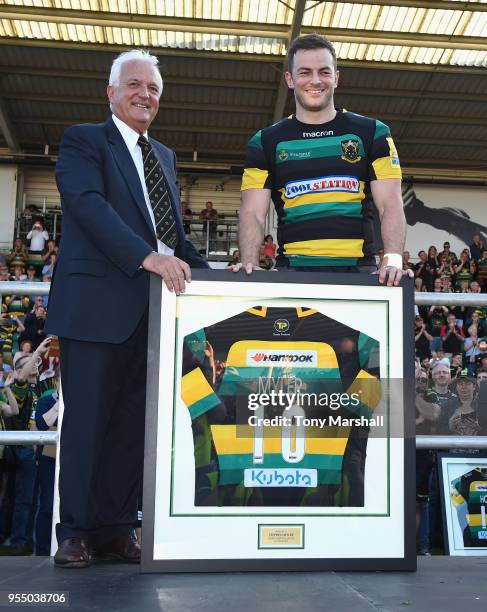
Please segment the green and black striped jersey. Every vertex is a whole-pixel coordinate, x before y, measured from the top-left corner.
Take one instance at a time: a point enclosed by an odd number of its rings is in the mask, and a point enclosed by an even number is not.
[[[401,179],[401,169],[396,149],[387,125],[379,121],[339,109],[334,120],[324,124],[312,125],[302,123],[293,115],[257,132],[248,144],[241,190],[268,188],[277,213],[279,254],[287,259],[289,266],[352,266],[369,261],[374,249],[373,214],[369,187],[371,180]]]
[[[482,547],[487,548],[487,468],[478,467],[456,479],[451,482],[451,496],[453,504],[461,511],[466,504],[467,514],[467,524],[463,533],[464,541],[464,545],[470,547]]]
[[[9,430],[21,431],[29,429],[33,419],[32,415],[39,396],[39,391],[37,383],[31,383],[27,381],[22,381],[18,380],[10,387],[18,405],[19,414],[8,417],[7,421]]]
[[[354,419],[370,419],[380,398],[379,363],[379,343],[374,339],[312,309],[280,307],[255,307],[185,337],[181,394],[192,420],[196,476],[195,505],[349,505],[346,499],[335,496],[343,482],[342,465],[353,425],[347,421],[331,426],[330,416]],[[258,418],[275,418],[258,426]],[[318,417],[329,419],[318,426]],[[276,403],[268,402],[273,392]],[[281,417],[292,419],[287,424]],[[276,401],[280,391],[282,401]],[[309,424],[299,425],[309,419]]]

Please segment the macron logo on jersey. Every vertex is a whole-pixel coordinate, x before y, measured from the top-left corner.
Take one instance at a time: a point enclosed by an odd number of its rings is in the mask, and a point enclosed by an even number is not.
[[[254,367],[273,365],[281,365],[295,367],[308,367],[317,368],[317,351],[311,350],[288,350],[284,351],[273,349],[261,351],[253,349],[247,350],[246,359],[247,366]]]
[[[309,138],[322,137],[333,136],[335,131],[331,130],[327,130],[325,131],[321,131],[303,132],[302,134],[304,138],[308,137]]]
[[[289,182],[285,185],[285,195],[287,199],[291,199],[301,195],[312,193],[333,192],[347,192],[358,193],[360,189],[360,182],[356,177],[348,176],[327,176],[311,179],[298,180]]]

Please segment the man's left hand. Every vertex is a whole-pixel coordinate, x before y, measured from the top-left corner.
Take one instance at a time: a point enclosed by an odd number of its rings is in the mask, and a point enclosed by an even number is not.
[[[414,273],[411,269],[403,270],[402,268],[398,268],[394,266],[387,266],[386,256],[385,255],[382,264],[377,273],[379,276],[379,281],[382,285],[387,281],[387,286],[398,286],[402,277],[405,276],[412,278],[414,277]]]
[[[402,256],[397,253],[385,253],[382,259],[380,267],[377,273],[379,274],[379,283],[384,284],[387,280],[387,287],[397,287],[401,281],[401,278],[405,275],[411,278],[415,275],[411,269],[405,270],[402,269]]]

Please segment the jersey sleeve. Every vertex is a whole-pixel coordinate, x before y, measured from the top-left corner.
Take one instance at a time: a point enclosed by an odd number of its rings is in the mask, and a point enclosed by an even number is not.
[[[454,479],[451,483],[451,490],[450,492],[453,505],[457,508],[461,507],[466,501],[464,497],[460,492],[461,488],[461,476],[460,478]]]
[[[262,129],[252,137],[248,143],[247,148],[241,187],[242,191],[250,189],[271,189],[271,184],[270,173],[262,142]]]
[[[360,416],[364,416],[370,418],[381,401],[382,393],[380,378],[380,363],[379,342],[363,333],[360,333],[357,342],[357,350],[360,369],[352,383],[347,390],[348,395],[356,394],[360,398],[360,402],[357,406],[350,405],[348,409]]]
[[[369,161],[369,172],[370,180],[395,179],[402,179],[402,174],[398,154],[388,126],[376,119],[376,124],[373,143]]]
[[[200,330],[186,336],[184,340],[183,349],[183,364],[181,384],[181,396],[184,403],[187,407],[192,421],[194,421],[204,414],[221,404],[221,400],[215,392],[212,384],[213,370],[211,366],[207,366],[207,360],[204,352],[207,344],[205,330]]]
[[[182,383],[181,396],[189,411],[191,418],[193,421],[210,410],[221,404],[220,400],[209,383],[200,367],[197,367],[182,376]]]

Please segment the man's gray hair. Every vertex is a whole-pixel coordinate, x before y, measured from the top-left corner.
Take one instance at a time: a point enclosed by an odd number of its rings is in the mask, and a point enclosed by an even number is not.
[[[432,364],[431,369],[432,372],[438,368],[436,367],[443,366],[450,367],[450,360],[446,357],[445,357],[438,360],[437,360]]]
[[[124,63],[136,60],[137,61],[145,62],[153,66],[160,80],[160,88],[162,94],[162,77],[158,66],[159,62],[156,56],[152,55],[148,52],[141,49],[135,49],[122,53],[116,57],[112,64],[109,79],[109,85],[114,86],[118,86],[120,82],[120,77],[121,69]]]

